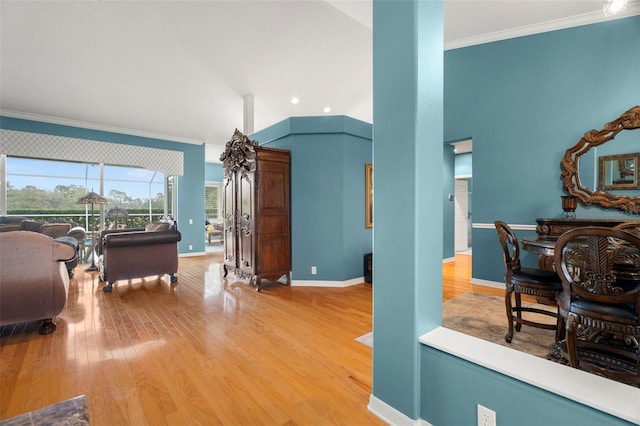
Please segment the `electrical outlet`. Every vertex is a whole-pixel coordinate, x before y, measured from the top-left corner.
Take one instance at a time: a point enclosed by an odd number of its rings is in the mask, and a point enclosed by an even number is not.
[[[311,274],[315,275],[316,273],[317,275],[317,270],[316,266],[311,266]]]
[[[192,223],[193,225],[193,219],[189,219],[188,223],[191,225]]]
[[[496,415],[495,411],[489,409],[479,404],[477,406],[477,422],[478,426],[496,426]]]
[[[189,245],[189,250],[193,250],[193,246],[191,245]]]

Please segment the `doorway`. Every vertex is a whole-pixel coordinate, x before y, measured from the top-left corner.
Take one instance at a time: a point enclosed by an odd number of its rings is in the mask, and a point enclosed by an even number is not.
[[[455,179],[454,206],[455,211],[454,244],[454,252],[460,252],[469,251],[472,245],[471,234],[471,227],[470,200],[469,181],[465,179]]]

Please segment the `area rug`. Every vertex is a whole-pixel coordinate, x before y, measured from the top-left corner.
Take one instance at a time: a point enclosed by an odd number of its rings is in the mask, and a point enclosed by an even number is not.
[[[508,323],[505,308],[504,298],[477,293],[469,292],[451,299],[443,304],[443,326],[447,328],[507,347],[540,357],[547,358],[552,351],[555,338],[555,331],[523,326],[520,332],[515,331],[511,344],[507,343],[504,338],[508,330]],[[553,323],[555,319],[545,316],[529,313],[527,318],[542,322]],[[522,302],[524,306],[533,306],[544,309],[544,305]],[[548,310],[555,311],[554,307],[548,306]]]
[[[468,292],[443,303],[443,326],[456,331],[536,356],[547,359],[554,351],[552,346],[555,339],[555,331],[523,326],[520,332],[515,332],[511,343],[506,343],[504,337],[508,330],[508,326],[503,298],[479,293]],[[354,339],[358,342],[370,347],[374,344],[371,332]],[[540,321],[553,322],[552,318],[535,314],[529,314],[528,318]],[[539,308],[542,306],[524,302],[524,306],[534,306]],[[550,306],[548,310],[554,310]]]

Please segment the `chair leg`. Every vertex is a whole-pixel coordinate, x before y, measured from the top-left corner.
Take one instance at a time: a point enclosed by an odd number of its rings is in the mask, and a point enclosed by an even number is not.
[[[522,306],[521,293],[517,292],[514,293],[515,296],[516,308],[516,315],[519,320],[523,319],[522,318],[522,312],[521,310]],[[519,332],[521,329],[522,325],[520,321],[517,321],[515,326],[515,330]]]
[[[566,323],[566,343],[570,366],[574,368],[578,368],[579,364],[577,352],[576,337],[576,326],[575,320],[571,319],[571,314],[569,314],[569,318],[567,318]]]
[[[509,326],[507,335],[505,336],[505,340],[507,343],[511,343],[513,337],[514,331],[514,324],[512,304],[511,297],[511,290],[508,286],[505,292],[505,304],[507,317]]]
[[[565,321],[563,316],[561,315],[559,307],[558,308],[557,313],[557,317],[556,332],[555,341],[556,343],[560,343],[563,339],[565,336]]]

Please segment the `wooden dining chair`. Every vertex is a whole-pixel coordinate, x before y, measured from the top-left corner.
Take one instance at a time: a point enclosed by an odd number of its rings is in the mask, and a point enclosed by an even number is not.
[[[565,341],[559,346],[572,367],[587,370],[616,380],[638,385],[640,381],[640,295],[640,237],[624,231],[607,227],[584,227],[565,232],[558,240],[555,249],[555,264],[562,281],[563,292],[558,296],[559,310],[559,323],[565,330]]]
[[[556,339],[560,338],[560,331],[557,327],[557,321],[550,323],[535,321],[531,318],[523,318],[522,313],[526,312],[544,315],[556,319],[558,313],[536,307],[522,306],[522,294],[555,302],[557,294],[562,290],[560,279],[556,272],[543,270],[535,268],[525,268],[521,266],[519,240],[511,228],[505,223],[501,221],[494,222],[503,251],[503,255],[505,270],[505,303],[508,322],[508,332],[505,337],[507,343],[511,343],[514,331],[520,331],[523,324],[529,326],[545,329],[556,330]]]

